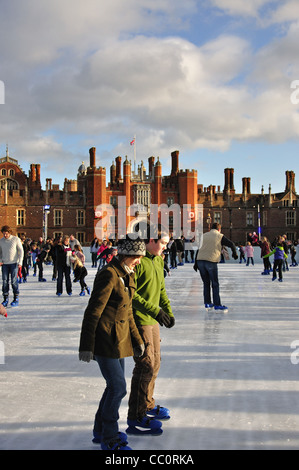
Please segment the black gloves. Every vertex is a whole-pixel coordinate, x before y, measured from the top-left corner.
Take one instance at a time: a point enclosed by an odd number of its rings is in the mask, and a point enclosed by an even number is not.
[[[165,326],[166,328],[170,328],[174,326],[175,322],[175,321],[174,317],[171,317],[165,312],[161,309],[157,316],[156,315],[156,319],[161,326]]]
[[[235,260],[239,259],[238,258],[238,255],[239,254],[235,253],[232,255]]]
[[[143,343],[133,348],[134,356],[135,357],[140,357],[144,354],[145,350],[145,346]]]

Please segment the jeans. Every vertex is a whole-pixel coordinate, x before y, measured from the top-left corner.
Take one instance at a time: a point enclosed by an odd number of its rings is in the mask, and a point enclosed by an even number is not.
[[[94,427],[94,432],[99,433],[102,437],[102,441],[107,444],[114,439],[118,437],[118,428],[119,410],[122,399],[126,394],[126,382],[124,373],[125,359],[116,359],[100,356],[94,356],[99,365],[102,374],[106,381],[106,388],[100,401],[98,410],[95,416]]]
[[[11,276],[11,282],[13,293],[15,297],[19,295],[19,286],[17,278],[18,272],[18,265],[19,264],[16,263],[12,264],[3,264],[2,267],[2,289],[3,295],[4,297],[8,297],[9,291],[9,276]]]
[[[220,306],[221,304],[219,292],[218,269],[217,263],[203,260],[197,260],[197,265],[203,282],[204,300],[204,304],[211,304],[211,289],[212,287],[213,301],[213,305]]]

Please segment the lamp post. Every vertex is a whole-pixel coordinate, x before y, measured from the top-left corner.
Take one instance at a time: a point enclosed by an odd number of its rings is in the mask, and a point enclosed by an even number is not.
[[[43,208],[43,239],[46,240],[47,238],[48,220],[48,215],[50,211],[50,205],[44,205]]]

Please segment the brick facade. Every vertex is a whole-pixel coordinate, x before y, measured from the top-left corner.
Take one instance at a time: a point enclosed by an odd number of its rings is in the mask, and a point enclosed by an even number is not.
[[[29,237],[36,240],[46,231],[48,236],[53,237],[57,234],[73,234],[84,244],[89,244],[95,235],[95,228],[100,219],[96,217],[103,208],[102,204],[110,204],[114,209],[116,223],[123,224],[127,227],[143,203],[145,210],[142,217],[149,213],[151,204],[181,205],[190,204],[191,210],[198,204],[203,204],[203,228],[205,232],[215,220],[222,224],[222,232],[236,242],[245,243],[248,232],[258,232],[258,217],[260,216],[261,232],[271,241],[279,234],[287,234],[288,238],[294,240],[298,239],[297,205],[298,201],[295,186],[295,175],[293,171],[285,171],[286,183],[283,192],[272,194],[270,185],[266,194],[263,187],[260,194],[251,194],[251,178],[245,176],[242,180],[242,193],[236,193],[234,183],[234,168],[224,168],[224,184],[223,189],[218,186],[203,187],[197,180],[197,170],[182,170],[179,166],[179,151],[174,151],[171,155],[172,166],[170,175],[162,176],[162,166],[159,158],[149,157],[147,169],[142,161],[136,172],[132,172],[131,162],[118,156],[110,167],[110,182],[106,184],[106,168],[96,166],[96,148],[89,149],[89,166],[80,165],[76,180],[65,179],[62,190],[47,177],[45,189],[40,184],[40,164],[31,164],[28,177],[23,171],[16,160],[10,157],[7,149],[5,157],[0,159],[0,225],[9,224],[15,234],[25,233]],[[131,215],[123,216],[124,209],[118,208],[119,196],[125,197],[126,210],[135,203]],[[44,205],[51,205],[48,215],[44,212]]]

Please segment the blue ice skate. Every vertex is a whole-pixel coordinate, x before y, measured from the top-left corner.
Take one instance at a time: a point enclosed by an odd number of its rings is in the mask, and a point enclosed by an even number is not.
[[[154,418],[147,416],[146,416],[141,419],[135,420],[127,420],[128,427],[126,431],[127,434],[144,435],[161,435],[164,431],[160,428],[162,427],[162,423]]]
[[[209,311],[214,308],[214,304],[210,303],[206,303],[205,305],[205,309],[208,311]]]
[[[123,442],[120,438],[117,439],[112,441],[108,443],[107,444],[102,442],[101,445],[102,450],[109,450],[113,451],[118,450],[122,451],[125,450],[132,450],[127,444],[127,442]]]
[[[170,419],[170,411],[168,408],[157,405],[151,410],[147,411],[147,416],[154,417],[152,418],[156,418],[159,420],[166,420]]]
[[[92,442],[95,444],[101,444],[102,442],[102,434],[95,431],[93,433],[94,438],[93,436]],[[127,434],[122,432],[118,432],[119,438],[121,441],[123,443],[127,444]]]
[[[228,307],[222,305],[216,306],[215,304],[214,309],[217,312],[227,313],[228,311]]]

